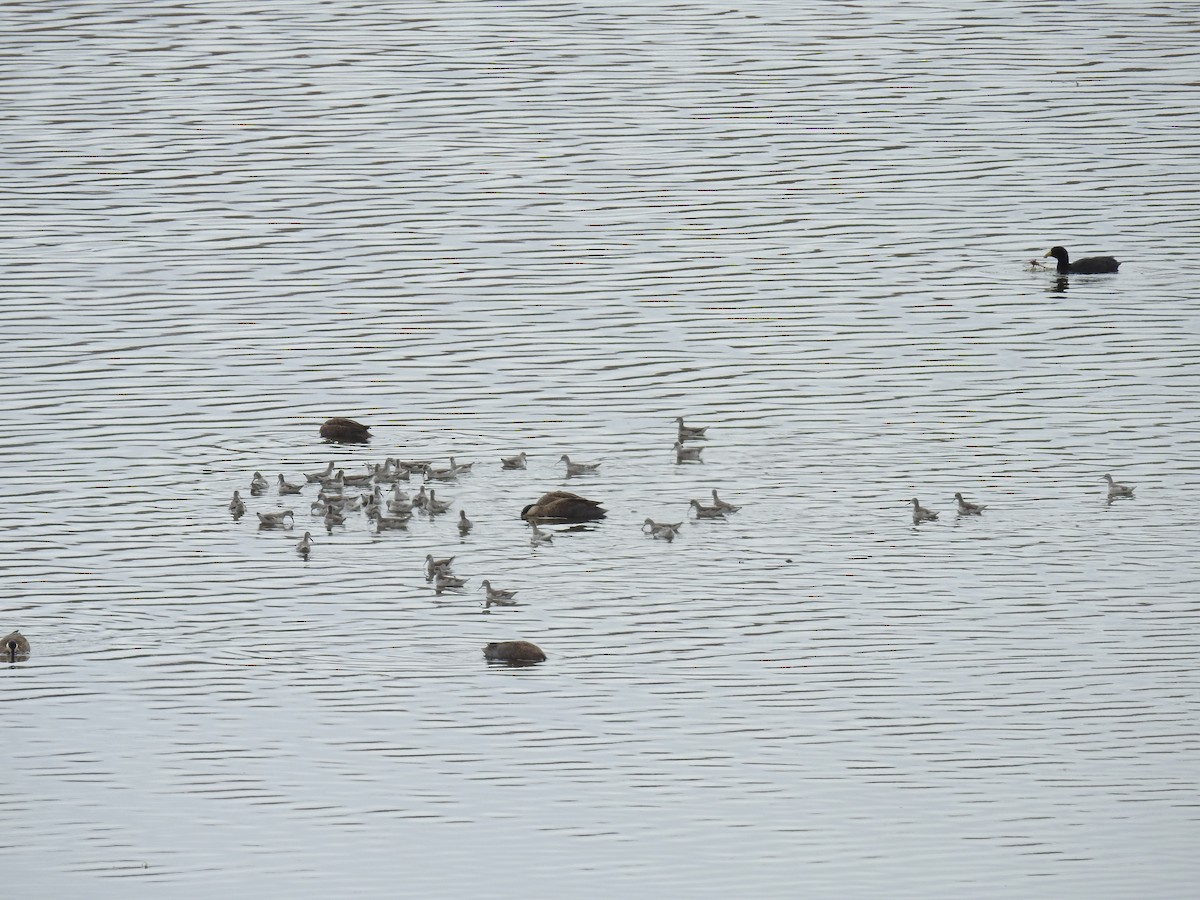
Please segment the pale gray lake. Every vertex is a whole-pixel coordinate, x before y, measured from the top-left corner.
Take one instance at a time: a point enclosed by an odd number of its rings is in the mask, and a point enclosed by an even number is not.
[[[25,0],[0,9],[0,81],[5,429],[0,444],[5,516],[0,634],[19,627],[33,655],[2,666],[3,893],[54,897],[807,898],[1193,898],[1200,875],[1200,228],[1200,9],[1194,3],[1021,0],[702,2],[225,2]],[[360,511],[333,529],[273,486],[335,461],[350,474],[392,455],[445,463],[450,454],[473,470],[436,488],[452,511],[376,536]],[[603,500],[609,518],[534,550],[520,508],[556,488]],[[1054,245],[1122,260],[1119,274],[1063,277],[1029,263]],[[482,645],[515,637],[537,642],[550,658],[525,669],[489,665]],[[316,432],[334,414],[372,424],[369,446],[330,446]],[[436,595],[422,574],[424,555],[451,556],[467,587]],[[700,463],[675,463],[675,417],[709,428]],[[712,491],[743,508],[724,521],[692,521],[687,503]],[[481,580],[518,591],[519,606],[483,610]],[[256,512],[294,507],[295,529],[258,531]],[[671,544],[640,531],[644,518],[687,522]],[[566,480],[560,454],[601,464],[598,474]],[[1107,503],[1104,473],[1135,486],[1135,498]],[[981,517],[956,517],[954,492],[989,506]],[[941,517],[914,528],[912,497]],[[235,523],[226,506],[238,488],[250,511]],[[522,450],[529,468],[502,472],[499,459]],[[307,529],[316,541],[307,562],[293,548]],[[273,489],[249,497],[255,470]]]

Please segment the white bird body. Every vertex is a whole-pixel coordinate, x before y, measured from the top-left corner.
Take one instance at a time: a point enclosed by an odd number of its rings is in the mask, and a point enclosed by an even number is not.
[[[584,463],[572,462],[567,454],[563,454],[559,461],[566,464],[566,473],[568,477],[591,474],[595,473],[602,463]]]
[[[311,473],[306,473],[306,483],[318,483],[333,476],[335,462],[330,461],[325,469],[319,472]]]
[[[1131,498],[1134,496],[1134,486],[1120,483],[1114,482],[1110,474],[1106,474],[1102,477],[1108,482],[1108,500],[1114,499]]]
[[[260,527],[265,529],[270,528],[281,527],[286,519],[289,523],[287,527],[291,528],[294,523],[294,515],[292,510],[288,509],[267,513],[259,512],[257,513],[260,523]]]
[[[688,461],[703,462],[701,455],[704,447],[685,447],[681,442],[677,440],[674,445],[677,463],[687,462]]]
[[[957,502],[957,511],[960,516],[975,515],[979,515],[987,508],[987,504],[977,504],[966,501],[963,497],[961,493],[955,493],[955,498]]]
[[[678,441],[695,440],[702,440],[706,439],[705,433],[708,426],[702,427],[685,426],[683,417],[677,417],[676,420],[677,426],[677,437]]]
[[[923,522],[936,520],[938,517],[938,513],[923,507],[919,503],[918,499],[914,498],[911,501],[913,508],[913,520],[914,526]]]
[[[527,457],[525,452],[521,452],[515,456],[507,457],[501,459],[501,463],[502,469],[513,470],[521,470],[526,469],[526,461]]]

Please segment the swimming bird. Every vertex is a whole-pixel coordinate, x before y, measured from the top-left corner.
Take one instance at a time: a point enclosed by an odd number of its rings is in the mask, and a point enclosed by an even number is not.
[[[310,532],[306,531],[302,539],[298,543],[296,547],[297,552],[305,559],[307,559],[314,543]]]
[[[388,513],[395,515],[407,513],[411,513],[414,507],[409,497],[401,492],[399,495],[390,495],[386,505]]]
[[[370,440],[370,427],[352,419],[341,417],[333,417],[324,422],[320,429],[320,436],[327,440],[343,443],[364,443]]]
[[[483,649],[485,659],[519,665],[542,662],[547,659],[546,654],[536,645],[530,642],[521,640],[488,643]]]
[[[688,440],[706,440],[705,433],[708,427],[695,427],[685,425],[683,417],[676,417],[677,428],[677,440],[682,442]]]
[[[436,499],[436,492],[431,489],[427,500],[425,504],[425,510],[430,516],[447,512],[454,501],[441,501]]]
[[[526,520],[555,520],[569,522],[582,522],[606,518],[606,512],[597,501],[590,500],[566,491],[553,491],[545,494],[534,503],[526,506],[522,509],[520,517]]]
[[[370,485],[373,481],[374,477],[374,473],[370,472],[358,474],[346,474],[343,470],[339,470],[338,477],[344,485],[357,487]]]
[[[289,520],[288,528],[294,526],[294,515],[292,510],[287,509],[269,513],[257,512],[260,523],[260,528],[265,529],[273,528],[282,526],[285,520]]]
[[[979,515],[988,507],[983,504],[977,504],[965,501],[961,493],[956,492],[954,496],[957,502],[957,510],[959,515]]]
[[[515,596],[519,592],[512,590],[493,588],[489,580],[484,579],[481,584],[482,588],[486,591],[486,605],[502,605],[507,606],[516,605]]]
[[[422,484],[421,488],[413,498],[411,504],[413,508],[424,509],[428,499],[428,495],[425,488],[424,484]]]
[[[439,572],[435,574],[434,583],[435,593],[440,595],[445,589],[458,589],[463,587],[469,579],[459,577]]]
[[[573,463],[567,454],[563,454],[558,461],[566,464],[566,473],[568,477],[590,474],[594,474],[602,463]]]
[[[280,495],[291,494],[300,494],[304,485],[286,482],[283,474],[278,474],[278,491]]]
[[[717,491],[714,487],[711,491],[713,501],[713,505],[723,510],[727,513],[739,511],[741,507],[719,499]]]
[[[543,543],[550,543],[553,539],[553,533],[541,531],[536,522],[531,520],[529,522],[532,530],[530,543],[533,547]]]
[[[411,514],[391,515],[383,514],[377,509],[373,511],[370,517],[376,524],[377,533],[384,530],[398,530],[407,529],[409,523],[411,519]]]
[[[229,509],[235,521],[245,514],[246,508],[244,503],[240,497],[240,492],[235,490],[231,501],[229,505]]]
[[[9,663],[26,660],[30,654],[30,645],[28,641],[19,631],[15,630],[3,638],[1,644]]]
[[[457,472],[462,473],[470,472],[474,464],[475,463],[464,463],[460,464],[456,462],[455,457],[449,456],[450,468]]]
[[[511,470],[521,470],[526,469],[526,461],[527,457],[524,451],[515,456],[507,457],[501,459],[501,465],[502,469]]]
[[[456,557],[452,556],[447,558],[434,558],[431,554],[427,554],[425,561],[425,573],[427,581],[432,581],[435,575],[439,573],[444,574],[450,574],[451,564]]]
[[[914,525],[927,521],[937,520],[939,514],[921,506],[916,498],[912,498],[911,502],[913,506],[913,521]]]
[[[333,476],[335,464],[334,461],[329,461],[326,468],[320,472],[306,473],[306,483],[317,483]]]
[[[1134,487],[1130,485],[1114,482],[1110,474],[1106,474],[1102,477],[1108,482],[1108,500],[1134,497]]]
[[[269,484],[261,472],[256,471],[253,476],[250,483],[250,491],[252,496],[259,496],[267,491]]]
[[[1120,264],[1116,259],[1110,256],[1089,257],[1070,262],[1067,250],[1061,246],[1054,246],[1046,253],[1044,257],[1054,257],[1057,262],[1057,273],[1062,274],[1072,273],[1087,274],[1116,273]]]
[[[345,524],[345,517],[343,513],[332,505],[325,505],[324,523],[328,531],[331,531],[334,526]]]
[[[461,535],[466,535],[473,529],[473,523],[467,517],[465,510],[460,510],[460,515],[458,523],[458,529]]]
[[[683,523],[657,523],[653,519],[648,517],[643,524],[642,529],[644,532],[649,527],[649,534],[656,539],[661,539],[670,542],[672,541],[681,528]]]
[[[708,506],[702,505],[697,499],[692,499],[689,504],[696,512],[696,518],[703,518],[712,519],[725,517],[725,510],[715,506]]]
[[[457,480],[459,470],[452,465],[448,467],[429,467],[425,473],[425,477],[430,480],[449,481]]]
[[[701,454],[704,448],[702,447],[685,447],[681,442],[677,440],[674,445],[676,456],[676,462],[680,463],[689,461],[702,462]]]
[[[361,496],[350,494],[350,495],[339,493],[328,493],[323,490],[318,492],[317,499],[319,501],[338,508],[341,510],[358,510],[362,504]]]

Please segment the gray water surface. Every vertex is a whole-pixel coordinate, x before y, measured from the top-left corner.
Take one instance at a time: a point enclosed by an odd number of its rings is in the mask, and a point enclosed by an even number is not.
[[[0,633],[20,627],[34,655],[1,671],[5,797],[0,859],[6,890],[92,897],[466,896],[856,898],[1193,897],[1198,876],[1200,577],[1200,293],[1196,290],[1200,26],[1190,4],[1011,2],[866,3],[312,2],[9,3],[0,14],[0,76],[5,430],[0,445],[6,516]],[[246,497],[251,513],[234,523],[225,506],[256,470],[293,479],[324,465],[454,456],[475,469],[438,489],[452,513],[375,536],[360,513],[329,533],[302,498]],[[534,550],[517,512],[546,490],[566,488],[603,501],[609,518]],[[1054,244],[1122,259],[1120,274],[1063,278],[1028,264]],[[645,517],[678,522],[714,488],[744,508],[726,521],[688,523],[672,544],[640,532]],[[488,666],[482,645],[516,637],[538,642],[550,659],[529,669]],[[316,429],[331,414],[373,423],[370,446],[324,445]],[[701,465],[674,463],[677,415],[710,427]],[[421,573],[424,554],[453,555],[467,588],[435,595]],[[519,590],[520,606],[482,610],[481,579]],[[294,506],[295,530],[258,531],[254,511]],[[1135,499],[1107,504],[1103,473],[1137,485]],[[557,459],[563,452],[602,468],[568,482]],[[955,517],[954,492],[989,506],[980,518]],[[912,527],[911,497],[940,512],[938,522]],[[527,471],[500,471],[500,456],[528,452]],[[306,529],[317,542],[307,563],[293,549]],[[477,524],[459,538],[459,508]]]

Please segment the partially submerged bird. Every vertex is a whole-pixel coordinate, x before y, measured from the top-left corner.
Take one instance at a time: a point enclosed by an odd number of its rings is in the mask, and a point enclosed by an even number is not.
[[[1114,482],[1110,474],[1106,474],[1102,477],[1108,482],[1108,500],[1114,499],[1131,498],[1134,496],[1134,487],[1130,485]]]
[[[727,513],[738,511],[741,507],[719,499],[717,491],[714,487],[711,491],[713,501],[713,505],[723,510]]]
[[[434,515],[447,512],[454,501],[445,501],[437,500],[435,494],[437,493],[431,489],[424,507],[426,512],[430,515]]]
[[[297,552],[304,558],[307,559],[314,543],[310,533],[306,531],[303,537],[296,547]]]
[[[961,493],[956,492],[954,496],[957,502],[957,510],[959,515],[979,515],[988,507],[984,504],[977,504],[965,501]]]
[[[406,529],[411,519],[411,514],[393,515],[384,514],[376,510],[374,514],[371,518],[375,521],[377,532],[385,530],[397,530]]]
[[[463,587],[466,583],[468,579],[438,572],[435,576],[434,581],[435,593],[440,595],[445,589],[458,589]]]
[[[590,474],[594,474],[602,463],[582,463],[572,462],[567,454],[563,454],[559,461],[566,464],[566,473],[568,477]]]
[[[688,440],[702,440],[706,439],[705,433],[708,427],[695,427],[685,425],[683,417],[676,417],[677,429],[677,440],[682,442]]]
[[[320,472],[306,473],[306,483],[318,483],[333,476],[335,463],[333,461],[329,461],[326,468]]]
[[[341,417],[333,417],[324,422],[320,429],[320,436],[327,440],[343,443],[364,443],[370,440],[370,427],[352,419]]]
[[[250,483],[250,491],[252,496],[259,496],[267,491],[269,484],[264,476],[260,472],[256,471],[253,476]]]
[[[545,494],[534,503],[526,506],[522,509],[520,517],[525,520],[552,520],[568,522],[583,522],[606,518],[606,512],[597,501],[590,500],[566,491],[552,491]]]
[[[513,470],[526,469],[526,461],[527,457],[524,451],[515,456],[507,457],[501,459],[501,465],[502,469]]]
[[[283,474],[277,475],[278,483],[278,491],[280,495],[291,494],[300,494],[304,485],[287,482]]]
[[[1070,262],[1069,255],[1066,249],[1061,246],[1054,246],[1046,253],[1044,257],[1054,257],[1057,262],[1057,273],[1062,274],[1074,273],[1081,274],[1096,274],[1117,272],[1120,264],[1116,259],[1110,256],[1103,256],[1089,257]]]
[[[481,584],[482,588],[486,591],[486,605],[503,605],[507,606],[516,605],[515,596],[518,591],[495,588],[491,585],[490,581],[485,579]]]
[[[679,533],[683,523],[660,523],[656,522],[651,518],[647,517],[644,522],[642,528],[643,531],[649,530],[650,535],[655,538],[665,540],[669,542],[673,541],[675,535]]]
[[[724,518],[726,511],[718,506],[705,506],[695,499],[691,499],[690,505],[696,512],[696,518],[707,518],[711,519],[716,518]]]
[[[676,456],[676,462],[680,463],[689,461],[702,462],[701,454],[704,448],[702,447],[685,447],[681,442],[677,440],[674,445]]]
[[[246,509],[245,505],[240,496],[240,492],[235,490],[231,501],[229,505],[229,509],[235,520],[239,519],[245,513]]]
[[[937,520],[938,513],[923,507],[919,503],[918,499],[914,498],[911,501],[913,508],[913,521],[914,525],[927,521]]]
[[[553,533],[541,531],[536,522],[531,520],[529,522],[532,530],[530,543],[534,546],[543,543],[550,543],[553,539]]]
[[[288,509],[267,513],[259,512],[257,513],[260,523],[260,528],[264,529],[281,527],[286,519],[290,529],[294,524],[294,515],[292,510]]]
[[[473,529],[473,523],[467,517],[465,510],[460,510],[460,514],[458,524],[458,529],[461,535],[466,535]]]
[[[432,581],[435,576],[439,573],[444,575],[450,573],[450,568],[455,556],[444,558],[434,558],[431,554],[427,554],[425,561],[425,573],[427,581]]]
[[[12,663],[28,659],[30,654],[30,645],[28,640],[16,630],[3,638],[2,643],[3,649],[8,662]]]
[[[486,645],[483,649],[485,659],[519,665],[546,661],[546,654],[536,645],[530,642],[522,640],[493,642]]]

